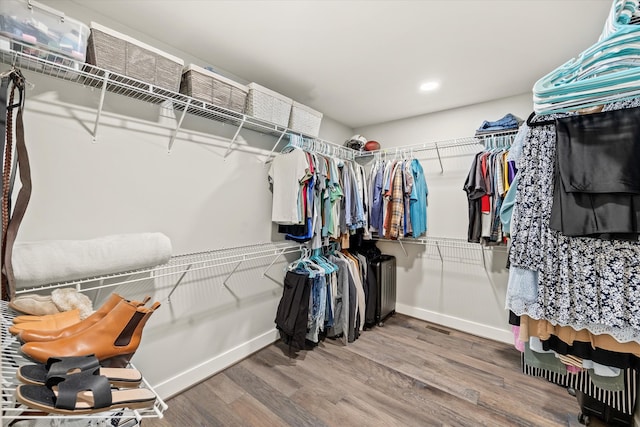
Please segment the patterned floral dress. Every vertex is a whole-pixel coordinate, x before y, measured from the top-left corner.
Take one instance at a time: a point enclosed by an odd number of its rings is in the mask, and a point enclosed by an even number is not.
[[[545,319],[554,324],[588,330],[595,334],[608,333],[621,342],[640,341],[640,241],[604,240],[585,237],[569,237],[549,228],[549,223],[553,197],[556,138],[554,123],[535,126],[536,122],[547,121],[577,113],[565,113],[535,117],[525,139],[522,154],[517,165],[520,173],[511,226],[512,240],[510,263],[516,272],[510,276],[506,307],[518,315],[526,314],[536,319]],[[522,277],[533,278],[537,271],[537,298],[533,299],[527,296],[519,282]],[[603,111],[615,110],[640,106],[640,98],[616,102],[605,106]]]

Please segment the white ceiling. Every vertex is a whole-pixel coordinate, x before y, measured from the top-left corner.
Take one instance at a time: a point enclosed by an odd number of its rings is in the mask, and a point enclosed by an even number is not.
[[[467,0],[321,1],[291,0],[287,1],[125,0],[74,0],[78,3],[205,62],[247,80],[257,82],[314,108],[352,128],[394,120],[529,92],[537,79],[578,54],[596,41],[601,32],[611,6],[612,0]],[[439,80],[441,89],[431,93],[418,93],[419,84],[429,80]]]

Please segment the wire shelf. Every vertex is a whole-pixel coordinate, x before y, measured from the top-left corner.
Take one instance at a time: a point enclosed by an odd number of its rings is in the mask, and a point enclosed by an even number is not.
[[[101,68],[89,64],[78,62],[63,56],[15,41],[0,38],[4,43],[0,43],[0,60],[4,63],[48,76],[82,85],[87,87],[100,89],[104,87],[111,93],[148,103],[170,105],[177,110],[186,112],[191,115],[238,126],[261,133],[279,137],[284,134],[295,134],[325,142],[313,136],[298,132],[294,132],[285,127],[244,114],[239,113],[177,92],[172,91]]]
[[[99,276],[85,278],[77,280],[48,284],[17,290],[15,294],[48,291],[59,288],[73,287],[80,292],[86,292],[140,282],[155,278],[183,275],[187,273],[225,265],[236,264],[268,257],[273,257],[275,262],[277,258],[283,255],[300,252],[302,246],[292,244],[288,242],[279,242],[275,243],[261,243],[179,255],[173,256],[166,264],[148,268]]]
[[[18,290],[17,294],[28,292],[48,291],[63,287],[75,287],[80,293],[144,281],[154,278],[173,276],[179,277],[169,295],[178,287],[186,274],[219,266],[236,264],[228,279],[242,263],[265,258],[274,258],[262,274],[265,275],[280,257],[287,254],[300,253],[302,246],[286,242],[267,242],[173,256],[167,263],[156,267],[87,278],[60,283],[49,284]],[[8,307],[7,302],[2,301],[0,306],[2,349],[2,414],[3,426],[5,420],[42,418],[44,416],[53,420],[70,418],[66,416],[52,414],[48,415],[15,402],[15,390],[19,382],[16,377],[16,370],[24,364],[33,363],[24,357],[20,351],[20,342],[7,331],[16,313]],[[138,420],[145,418],[162,417],[167,406],[158,396],[153,408],[132,411],[128,410],[70,417],[76,419],[90,421],[132,418]],[[143,377],[143,387],[153,390]]]
[[[478,265],[487,270],[485,251],[487,249],[500,253],[507,253],[509,247],[504,244],[486,245],[470,242],[464,239],[455,238],[426,236],[421,238],[404,238],[392,240],[393,239],[375,238],[380,242],[387,242],[399,244],[405,256],[409,256],[404,244],[424,246],[427,250],[428,257],[435,260],[438,258],[443,265],[447,261],[458,263]]]

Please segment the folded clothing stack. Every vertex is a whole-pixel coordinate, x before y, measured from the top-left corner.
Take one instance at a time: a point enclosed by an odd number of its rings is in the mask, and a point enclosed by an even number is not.
[[[500,119],[495,121],[489,121],[485,120],[479,128],[475,131],[475,136],[482,136],[488,134],[505,131],[518,129],[523,120],[512,114],[509,113]]]

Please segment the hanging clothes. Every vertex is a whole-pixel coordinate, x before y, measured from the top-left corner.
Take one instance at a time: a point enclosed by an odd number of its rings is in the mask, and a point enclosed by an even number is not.
[[[513,181],[509,174],[509,167],[507,162],[508,148],[495,148],[490,150],[477,153],[473,160],[463,187],[468,199],[468,212],[469,222],[467,236],[469,242],[495,245],[505,243],[500,218],[500,212],[507,188]]]
[[[535,338],[540,340],[540,353],[527,348],[523,362],[524,373],[539,375],[583,392],[590,397],[626,414],[632,414],[635,407],[637,374],[640,367],[640,315],[638,311],[640,279],[637,262],[640,251],[638,241],[619,239],[603,239],[603,235],[585,237],[568,235],[552,226],[554,209],[565,210],[566,205],[556,205],[560,180],[559,174],[567,171],[574,183],[591,179],[589,173],[603,173],[601,167],[584,165],[605,160],[601,158],[585,158],[585,147],[573,147],[563,130],[557,130],[566,120],[582,122],[576,113],[558,113],[551,116],[532,117],[522,145],[522,153],[517,160],[518,177],[511,220],[512,240],[506,307],[520,318],[520,343]],[[605,104],[603,111],[617,111],[640,107],[640,99]],[[624,173],[624,163],[630,155],[606,157],[609,162],[619,158],[621,166],[611,165],[607,176]],[[607,128],[605,121],[598,124],[600,137],[611,131],[619,136],[616,129]],[[571,372],[577,368],[577,373],[551,374],[551,366]],[[640,137],[640,132],[632,131],[625,134],[631,138]],[[577,170],[571,170],[576,157],[581,159]],[[595,121],[602,116],[592,115],[588,121]],[[572,150],[573,155],[562,154],[564,150]],[[579,216],[573,213],[571,220],[575,221]],[[620,377],[614,375],[619,369],[622,373]],[[581,132],[580,141],[587,141]],[[611,145],[597,148],[612,149]]]
[[[278,306],[275,320],[276,326],[280,333],[281,338],[285,344],[294,349],[304,349],[309,307],[309,300],[312,284],[312,280],[309,275],[302,271],[287,271],[284,281],[283,294]]]
[[[330,238],[343,241],[343,247],[348,248],[348,236],[360,228],[369,233],[369,197],[366,186],[366,175],[363,167],[352,161],[338,159],[304,151],[294,146],[275,157],[269,172],[269,179],[272,184],[273,194],[272,221],[278,223],[278,232],[285,234],[287,239],[303,242],[311,241],[311,249],[319,249],[327,245]]]
[[[380,238],[395,239],[407,237],[417,238],[427,232],[427,205],[428,189],[422,167],[417,159],[404,159],[406,160],[373,161],[367,180],[369,205],[368,228],[371,233],[377,233]]]
[[[428,188],[423,169],[420,163],[417,159],[410,160],[410,168],[412,179],[412,185],[410,191],[410,202],[409,206],[411,227],[412,225],[411,236],[418,237],[426,233],[427,227]]]
[[[511,265],[524,271],[525,275],[539,273],[532,289],[526,291],[520,284],[522,280],[513,280],[511,271],[507,293],[508,308],[519,315],[525,314],[537,319],[545,319],[557,324],[570,325],[577,330],[586,329],[596,334],[608,333],[621,342],[640,341],[640,267],[637,262],[640,255],[640,247],[637,241],[611,240],[567,236],[549,227],[553,200],[553,184],[556,159],[556,136],[554,123],[532,128],[528,133],[518,167],[520,176],[512,218],[512,243],[510,255]],[[608,103],[603,110],[628,108],[640,106],[640,99]],[[540,117],[533,120],[548,120],[550,117]]]
[[[311,176],[309,163],[305,151],[295,148],[287,153],[282,153],[274,158],[269,170],[268,175],[269,180],[272,185],[273,198],[272,209],[272,221],[281,224],[302,224],[305,217],[301,204],[304,200],[300,197],[304,195],[304,184]]]
[[[304,250],[300,258],[289,265],[285,278],[285,284],[276,315],[276,327],[280,331],[281,339],[293,349],[297,350],[315,346],[325,337],[341,339],[345,345],[356,340],[364,328],[368,316],[373,318],[375,314],[375,298],[377,294],[367,257],[360,253],[344,251],[338,251],[334,249],[324,252],[317,250],[310,257],[308,250]]]
[[[626,239],[637,240],[640,233],[640,159],[640,108],[629,108],[585,115],[556,118],[556,167],[554,177],[553,203],[551,211],[550,227],[568,236],[587,236],[608,239]]]

